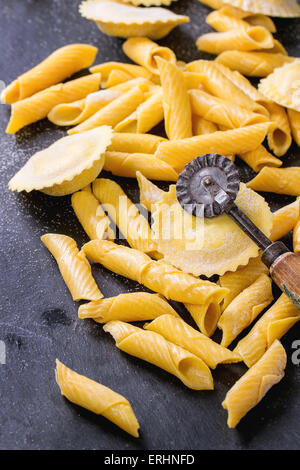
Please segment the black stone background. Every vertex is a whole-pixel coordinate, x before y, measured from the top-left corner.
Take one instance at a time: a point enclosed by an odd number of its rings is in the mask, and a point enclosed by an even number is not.
[[[45,120],[21,130],[15,137],[4,134],[10,108],[2,104],[0,108],[1,121],[0,160],[1,205],[0,210],[1,243],[0,301],[0,339],[6,341],[7,365],[0,365],[0,449],[183,449],[299,449],[300,391],[300,368],[291,363],[292,342],[300,337],[299,324],[282,340],[288,355],[288,364],[284,380],[270,391],[263,401],[243,419],[237,429],[231,430],[226,426],[227,413],[220,405],[227,391],[246,370],[242,364],[219,366],[214,373],[215,392],[197,392],[186,389],[178,379],[151,365],[120,352],[109,335],[105,335],[99,324],[77,319],[77,304],[73,302],[52,257],[40,241],[40,236],[49,231],[73,236],[80,246],[88,239],[72,211],[69,197],[55,198],[37,192],[17,194],[8,191],[7,182],[33,153],[47,146],[65,134],[64,129],[56,127]],[[112,60],[127,61],[121,49],[122,40],[102,34],[95,24],[82,18],[78,12],[78,0],[1,0],[0,51],[0,79],[7,84],[21,73],[38,63],[54,50],[69,43],[84,42],[98,46],[99,51],[96,63]],[[134,439],[103,418],[77,407],[61,397],[54,378],[55,357],[72,368],[124,394],[131,402],[141,425],[141,439]],[[175,12],[189,15],[192,22],[177,28],[160,43],[169,46],[176,52],[178,59],[189,61],[210,56],[198,52],[194,44],[196,36],[211,30],[205,23],[205,16],[211,11],[196,0],[180,0],[171,7]],[[139,285],[112,273],[97,265],[92,270],[105,296],[141,290]],[[277,20],[278,36],[292,55],[300,54],[300,20]],[[118,179],[133,200],[138,201],[137,185],[134,180]],[[284,159],[286,165],[300,165],[300,150],[294,145]],[[269,194],[267,198],[273,210],[289,202],[292,198]],[[241,164],[241,177],[247,181],[253,174],[249,168]],[[179,311],[192,323],[182,306]]]

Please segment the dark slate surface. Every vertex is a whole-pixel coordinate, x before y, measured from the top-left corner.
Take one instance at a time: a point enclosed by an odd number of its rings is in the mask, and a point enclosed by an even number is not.
[[[299,449],[300,393],[300,368],[291,363],[292,342],[300,337],[300,327],[296,326],[284,339],[288,355],[286,378],[243,420],[236,430],[229,430],[226,425],[226,413],[220,405],[227,391],[246,369],[242,364],[220,367],[214,372],[215,392],[196,392],[188,390],[175,378],[155,367],[128,356],[116,349],[110,336],[104,334],[101,327],[91,321],[78,321],[77,309],[58,271],[55,261],[40,242],[40,236],[47,232],[55,232],[73,236],[81,246],[88,239],[71,211],[69,197],[54,199],[40,193],[22,194],[11,193],[7,189],[7,182],[34,152],[45,147],[64,135],[64,131],[53,126],[46,121],[28,127],[14,136],[5,136],[4,131],[9,115],[9,107],[0,104],[1,124],[1,152],[0,173],[1,197],[0,218],[1,240],[1,268],[0,339],[6,343],[6,365],[0,365],[0,449],[7,449],[246,449]],[[56,48],[74,42],[86,42],[99,46],[98,62],[112,60],[126,60],[121,50],[122,40],[103,35],[93,23],[81,18],[77,12],[79,2],[74,0],[1,0],[0,79],[7,83],[40,61]],[[56,357],[80,373],[99,381],[125,395],[131,402],[141,425],[141,439],[135,440],[104,419],[71,404],[61,397],[54,379],[54,369]],[[199,34],[210,30],[204,20],[209,9],[199,4],[197,0],[180,0],[173,8],[176,12],[189,14],[193,22],[175,30],[161,42],[173,48],[178,58],[187,61],[206,56],[197,52],[194,41]],[[96,266],[93,272],[105,295],[110,296],[123,292],[139,290],[139,286]],[[300,53],[300,20],[277,20],[280,38],[293,56]],[[123,179],[120,183],[136,201],[138,196],[136,182]],[[273,210],[293,199],[269,194],[268,198]],[[285,159],[287,165],[300,163],[300,150],[294,146]],[[250,179],[251,171],[244,166],[241,173],[244,179]]]

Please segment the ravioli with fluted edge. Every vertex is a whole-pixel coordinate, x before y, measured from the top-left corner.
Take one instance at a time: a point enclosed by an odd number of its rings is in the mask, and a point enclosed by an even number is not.
[[[185,212],[177,201],[175,185],[171,185],[169,191],[163,194],[162,198],[156,205],[153,214],[153,223],[152,227],[158,247],[158,251],[164,255],[164,260],[184,271],[198,276],[205,275],[209,277],[215,274],[223,275],[226,271],[235,271],[239,266],[247,264],[250,258],[258,256],[258,248],[230,217],[225,214],[209,219],[197,218]],[[240,208],[268,237],[272,228],[272,214],[267,203],[262,196],[253,191],[249,192],[245,184],[241,183],[240,190],[237,196],[236,203]]]
[[[101,170],[104,164],[104,154],[107,147],[111,144],[112,136],[112,129],[108,126],[102,126],[95,129],[82,133],[64,137],[55,142],[47,148],[34,154],[9,182],[9,189],[19,191],[23,191],[29,192],[33,190],[39,190],[47,194],[54,196],[60,196],[72,193],[81,189],[94,180]]]

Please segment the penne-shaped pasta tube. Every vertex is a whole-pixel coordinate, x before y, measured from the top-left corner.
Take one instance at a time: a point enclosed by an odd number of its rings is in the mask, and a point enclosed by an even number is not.
[[[227,423],[230,428],[234,428],[247,413],[260,402],[273,385],[277,384],[283,378],[287,360],[286,353],[280,342],[277,339],[270,348],[259,361],[242,376],[228,392],[222,405],[228,412],[228,419]]]
[[[221,313],[221,309],[219,304],[215,302],[216,303],[210,303],[209,305],[205,304],[199,305],[187,303],[184,303],[185,308],[186,308],[194,320],[199,329],[202,333],[208,337],[213,335],[217,327],[218,321],[220,317]]]
[[[100,75],[95,74],[86,76],[64,83],[58,84],[39,92],[32,96],[21,101],[16,102],[12,106],[11,116],[7,127],[6,132],[10,134],[16,132],[23,127],[46,117],[53,107],[61,103],[69,103],[81,99],[98,90],[100,83]]]
[[[300,208],[299,203],[300,205],[299,197],[297,200],[290,204],[284,206],[275,212],[273,214],[273,224],[272,231],[270,237],[271,241],[275,241],[280,239],[291,231],[295,226],[299,218],[300,214]]]
[[[223,125],[230,129],[247,126],[268,121],[268,118],[261,114],[256,114],[231,102],[212,96],[201,90],[190,90],[189,93],[191,100],[191,104],[192,112],[204,118],[217,124]]]
[[[192,126],[193,134],[194,136],[207,134],[211,134],[218,131],[218,128],[216,124],[211,121],[209,121],[198,115],[194,114],[192,117]]]
[[[239,158],[246,162],[255,172],[259,172],[264,166],[276,167],[280,167],[282,165],[282,161],[273,156],[270,152],[268,152],[264,146],[261,145],[256,149],[245,153],[239,154]]]
[[[296,254],[300,254],[300,226],[299,219],[298,221],[294,228],[293,233],[293,249]]]
[[[136,172],[139,171],[145,176],[150,179],[165,181],[177,181],[178,175],[174,169],[167,163],[156,157],[152,154],[136,153],[131,153],[113,152],[109,151],[105,153],[104,170],[109,171],[115,175],[130,178],[136,178]]]
[[[151,260],[149,256],[137,250],[116,244],[112,242],[94,240],[84,245],[83,250],[87,257],[93,261],[100,263],[108,269],[116,273],[134,280],[169,299],[184,302],[198,304],[207,304],[215,302],[220,303],[228,291],[209,281],[202,280],[181,271],[168,264],[158,261]]]
[[[201,36],[196,40],[196,45],[199,50],[212,54],[220,54],[225,51],[230,51],[233,49],[239,51],[248,51],[272,48],[274,43],[273,38],[270,32],[264,28],[258,26],[256,27],[250,27],[247,31],[243,29],[235,29],[220,33],[209,33]]]
[[[112,136],[112,140],[111,145],[106,149],[109,151],[125,153],[141,153],[154,154],[158,147],[160,143],[166,141],[166,139],[162,137],[150,134],[142,134],[120,133],[114,132]]]
[[[163,93],[163,104],[166,135],[172,140],[188,138],[192,136],[192,118],[190,101],[183,73],[177,66],[159,57],[156,57],[157,66],[158,66]]]
[[[219,319],[218,326],[222,331],[222,340],[221,345],[227,347],[243,330],[249,326],[262,311],[265,308],[273,301],[272,288],[272,279],[265,274],[261,274],[256,280],[256,281],[240,293],[226,308]]]
[[[135,437],[139,437],[139,424],[129,402],[126,398],[107,387],[73,371],[56,359],[56,371],[55,369],[56,380],[63,396],[73,403],[86,409],[98,415],[102,415],[128,433]]]
[[[215,369],[218,364],[223,363],[233,363],[240,362],[241,358],[238,354],[234,354],[228,349],[223,347],[198,331],[193,328],[180,318],[170,314],[167,314],[159,316],[150,323],[145,325],[144,328],[149,331],[152,331],[161,335],[167,340],[183,348],[202,359],[210,368]]]
[[[79,307],[78,313],[78,317],[82,319],[90,318],[99,323],[106,323],[109,321],[117,320],[125,322],[145,321],[154,319],[161,315],[169,315],[178,317],[177,313],[165,299],[161,295],[142,292],[137,292],[133,293],[121,294],[114,297],[106,298],[84,304]]]
[[[138,107],[132,114],[128,116],[122,121],[118,123],[115,127],[115,132],[124,132],[145,133],[147,132],[160,123],[164,118],[164,114],[162,100],[162,91],[160,88],[142,103]]]
[[[297,145],[300,146],[300,112],[293,110],[289,108],[287,111],[292,135]]]
[[[212,8],[212,9],[216,9],[216,10],[221,8],[225,5],[224,4],[223,0],[198,0],[202,3]]]
[[[82,123],[69,130],[68,134],[73,134],[83,132],[105,124],[114,127],[127,116],[131,114],[145,99],[145,94],[143,88],[144,84],[133,88],[117,98],[98,111],[88,119]]]
[[[124,43],[122,47],[124,52],[131,60],[144,67],[152,73],[159,76],[159,70],[155,58],[159,57],[172,64],[176,64],[176,57],[173,51],[167,47],[163,47],[159,45],[153,41],[145,37],[135,37],[127,39]]]
[[[84,190],[73,193],[71,199],[72,207],[79,221],[90,239],[107,239],[114,240],[114,231],[110,226],[110,222],[98,201],[91,191]]]
[[[113,321],[108,323],[104,326],[104,330],[112,335],[118,348],[126,353],[148,362],[174,375],[186,386],[194,390],[213,390],[213,380],[209,369],[202,359],[180,347],[168,341],[161,335],[151,331],[146,331],[142,329],[120,321]]]
[[[76,72],[89,66],[93,63],[98,50],[96,47],[86,44],[70,44],[55,51],[43,61],[33,68],[20,76],[6,87],[1,94],[1,99],[3,103],[11,104],[29,97],[36,93],[60,82],[61,82]]]
[[[225,32],[230,31],[234,29],[240,29],[246,31],[248,31],[252,26],[241,18],[232,15],[226,14],[223,9],[222,10],[218,10],[211,13],[206,17],[206,23],[218,32]]]
[[[247,21],[250,25],[255,26],[260,26],[264,27],[270,31],[271,33],[275,33],[277,31],[274,22],[268,16],[258,13],[252,13],[248,11],[245,11],[239,8],[231,6],[227,4],[220,8],[220,12],[224,15],[230,16]]]
[[[138,209],[127,196],[120,186],[112,180],[102,178],[100,179],[96,179],[93,184],[93,193],[100,202],[110,217],[117,226],[122,234],[126,239],[131,247],[146,253],[153,254],[158,250],[155,241],[152,239],[153,235],[147,220],[138,210]]]
[[[173,166],[176,171],[181,171],[185,165],[201,154],[212,153],[218,153],[222,155],[227,155],[246,152],[257,148],[264,140],[270,127],[270,123],[263,123],[227,131],[219,131],[212,134],[197,136],[191,138],[174,141],[161,142],[154,155]]]
[[[221,306],[224,311],[227,307],[233,300],[239,294],[245,289],[255,282],[258,277],[262,274],[268,274],[268,269],[264,263],[262,262],[260,257],[250,259],[248,264],[239,268],[234,272],[228,272],[221,276],[218,281],[221,286],[228,289],[228,293],[227,293]]]
[[[298,309],[286,295],[282,294],[277,300],[262,316],[255,324],[249,333],[239,341],[235,349],[236,352],[241,355],[242,359],[248,367],[251,367],[261,358],[276,339],[278,340],[287,333],[287,332],[293,325],[299,321],[300,317],[300,313]]]
[[[101,73],[101,84],[102,88],[108,88],[132,79],[140,77],[150,80],[153,74],[146,69],[146,68],[136,65],[118,62],[107,62],[91,67],[90,70],[91,73]]]
[[[96,284],[91,271],[91,267],[85,256],[84,252],[78,250],[76,243],[73,239],[67,236],[58,234],[46,234],[41,237],[41,240],[51,253],[55,259],[57,263],[62,276],[72,296],[73,300],[98,300],[103,297],[103,296]]]
[[[284,194],[292,196],[300,196],[300,168],[296,167],[280,168],[264,167],[252,180],[247,183],[248,187],[257,191],[272,192],[280,194]]]
[[[283,66],[284,64],[293,62],[296,59],[282,54],[277,54],[262,52],[249,52],[234,50],[222,52],[216,59],[216,62],[226,66],[232,70],[238,71],[244,75],[254,77],[265,77],[274,71],[275,68]]]
[[[268,135],[268,144],[271,150],[279,157],[285,155],[292,143],[291,131],[287,114],[284,108],[276,103],[271,102],[267,102],[265,105],[269,112],[269,120],[274,123],[274,126],[269,130]]]

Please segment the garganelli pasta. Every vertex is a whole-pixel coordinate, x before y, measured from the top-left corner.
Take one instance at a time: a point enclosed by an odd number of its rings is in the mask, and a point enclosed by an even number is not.
[[[105,331],[111,334],[116,342],[116,346],[123,351],[157,366],[172,374],[182,381],[184,385],[194,390],[213,390],[213,381],[210,370],[203,360],[184,349],[168,341],[161,335],[151,331],[146,331],[142,329],[120,321],[113,321],[107,323],[104,327]]]
[[[286,154],[292,143],[291,131],[287,114],[284,108],[278,104],[271,102],[269,102],[264,104],[269,112],[269,119],[275,124],[270,129],[268,133],[268,144],[270,148],[276,155],[280,157]]]
[[[78,317],[82,319],[90,318],[99,323],[106,323],[109,321],[117,320],[125,322],[130,322],[151,320],[163,315],[169,315],[178,317],[177,313],[165,299],[161,295],[142,292],[136,292],[134,293],[120,294],[114,297],[106,298],[84,304],[79,307],[78,313]]]
[[[215,369],[218,364],[223,363],[229,363],[240,362],[241,360],[239,355],[234,353],[228,349],[223,347],[206,336],[194,329],[181,319],[170,314],[166,314],[157,317],[150,324],[146,324],[144,328],[149,331],[153,331],[163,336],[167,340],[183,348],[202,359],[210,368]]]
[[[292,134],[293,137],[298,146],[300,146],[300,112],[290,109],[287,110],[291,130]]]
[[[62,394],[70,401],[98,415],[102,415],[125,431],[135,437],[139,437],[139,424],[129,402],[126,398],[107,387],[73,371],[56,359],[56,371],[55,369],[56,380]]]
[[[53,107],[61,103],[69,103],[83,98],[99,89],[100,81],[100,74],[95,74],[93,75],[88,75],[65,83],[61,83],[41,91],[32,96],[17,102],[12,105],[11,117],[5,132],[10,134],[15,133],[20,129],[27,125],[42,119],[46,117]]]
[[[265,274],[261,274],[256,280],[256,281],[244,290],[237,296],[232,301],[226,308],[222,314],[218,322],[218,326],[222,331],[222,340],[221,345],[227,347],[245,328],[249,326],[262,311],[265,308],[273,301],[272,288],[272,279]]]
[[[282,161],[275,157],[269,152],[266,149],[262,144],[257,149],[247,152],[239,154],[239,158],[246,162],[255,172],[259,172],[264,166],[275,167],[279,167],[282,165]]]
[[[272,192],[280,194],[284,194],[292,196],[300,196],[300,187],[299,183],[300,173],[300,168],[296,167],[280,168],[264,167],[258,174],[257,176],[247,183],[248,187],[258,191]]]
[[[62,276],[72,296],[73,300],[98,300],[103,297],[103,296],[96,284],[91,271],[91,267],[85,256],[84,252],[78,250],[76,243],[73,239],[67,236],[58,234],[46,234],[41,237],[42,241],[54,257],[57,263]]]
[[[116,85],[139,77],[146,79],[151,80],[152,73],[144,67],[136,65],[124,63],[116,62],[107,62],[91,67],[90,70],[91,73],[101,73],[101,84],[102,88],[109,88]]]
[[[217,327],[217,324],[221,314],[221,309],[219,303],[216,302],[214,303],[199,305],[187,303],[184,303],[185,308],[186,308],[194,320],[199,329],[202,333],[208,337],[212,336],[215,331]]]
[[[228,419],[227,423],[230,428],[234,428],[247,413],[251,409],[259,403],[272,386],[278,383],[283,378],[287,360],[285,349],[277,339],[260,360],[243,375],[228,392],[222,404],[223,407],[228,410]]]
[[[169,48],[160,46],[156,43],[145,37],[135,37],[131,38],[124,42],[122,47],[124,52],[130,59],[144,67],[152,73],[156,75],[160,74],[156,60],[156,58],[160,58],[166,61],[175,65],[176,63],[176,57],[173,51]]]
[[[21,75],[6,87],[1,94],[1,101],[7,104],[11,104],[29,97],[36,93],[60,82],[61,82],[81,69],[88,67],[93,63],[98,50],[96,47],[86,44],[70,44],[55,51],[39,64],[30,70]]]
[[[224,289],[211,282],[196,278],[175,268],[167,263],[152,260],[148,255],[135,249],[130,248],[112,243],[114,242],[93,240],[84,245],[82,249],[90,260],[101,264],[108,269],[116,273],[134,280],[169,299],[175,300],[181,302],[200,304],[207,304],[215,302],[220,303],[228,290]]]
[[[160,143],[166,141],[166,139],[162,137],[150,134],[142,134],[122,133],[118,133],[114,132],[112,136],[112,140],[111,145],[106,150],[111,151],[125,153],[141,153],[154,154],[158,147]]]
[[[300,214],[300,208],[299,203],[300,205],[299,197],[297,200],[290,204],[284,206],[275,212],[273,214],[273,224],[272,231],[270,237],[271,241],[275,241],[280,239],[292,230],[295,226],[299,218]]]
[[[279,298],[262,316],[256,323],[248,334],[243,338],[239,342],[235,349],[236,352],[241,355],[242,359],[248,367],[253,366],[263,355],[276,339],[280,339],[294,324],[298,322],[300,318],[300,314],[297,308],[285,294],[282,294]]]
[[[295,226],[293,232],[293,249],[296,254],[300,254],[300,224],[299,219]]]

